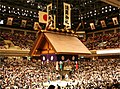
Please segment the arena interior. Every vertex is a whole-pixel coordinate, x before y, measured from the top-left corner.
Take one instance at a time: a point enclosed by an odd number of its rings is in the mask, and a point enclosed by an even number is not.
[[[120,89],[120,17],[120,0],[0,0],[0,89]]]

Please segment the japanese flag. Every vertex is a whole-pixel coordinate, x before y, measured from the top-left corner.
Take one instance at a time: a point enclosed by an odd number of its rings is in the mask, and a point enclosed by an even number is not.
[[[39,11],[38,16],[39,14],[39,22],[41,23],[45,23],[46,25],[47,21],[47,12]]]

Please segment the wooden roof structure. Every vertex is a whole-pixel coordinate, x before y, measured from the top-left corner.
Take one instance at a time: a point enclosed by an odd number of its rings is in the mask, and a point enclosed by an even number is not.
[[[35,42],[32,49],[31,49],[29,54],[31,55],[29,56],[40,56],[42,54],[91,54],[91,53],[85,45],[76,37],[72,35],[68,35],[63,33],[47,32],[42,32],[40,33],[39,33],[38,37]]]

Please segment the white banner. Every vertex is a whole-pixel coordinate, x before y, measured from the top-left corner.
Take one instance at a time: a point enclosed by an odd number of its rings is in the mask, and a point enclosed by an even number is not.
[[[13,21],[13,18],[9,17],[8,17],[7,21],[7,25],[12,25]]]
[[[64,6],[64,23],[62,23],[66,26],[67,26],[68,29],[71,29],[71,9],[70,4],[64,3],[63,2]]]
[[[42,30],[41,25],[40,27],[39,22],[34,22],[34,26],[33,29],[36,30]]]
[[[105,20],[101,20],[100,22],[103,28],[107,26],[106,25]]]
[[[94,23],[90,23],[91,30],[94,30],[95,28],[95,27]]]
[[[21,22],[21,26],[19,26],[25,28],[26,26],[27,20],[22,20]]]
[[[47,16],[48,21],[47,19],[47,26],[49,23],[49,27],[57,28],[56,27],[56,15],[53,15],[52,12],[52,3],[48,5],[47,6],[47,10],[48,18]]]
[[[48,16],[47,19],[47,23],[49,23],[52,19],[51,14],[52,16],[52,3],[48,5],[47,6],[47,12]]]
[[[115,18],[112,18],[114,25],[118,25],[119,24],[118,21],[117,17],[113,17]]]

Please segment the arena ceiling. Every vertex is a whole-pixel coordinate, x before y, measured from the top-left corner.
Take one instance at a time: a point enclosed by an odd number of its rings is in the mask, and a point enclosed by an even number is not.
[[[97,30],[99,30],[109,28],[115,27],[114,25],[109,22],[112,22],[112,17],[118,17],[120,16],[119,11],[119,5],[118,8],[115,4],[116,2],[120,2],[119,0],[114,0],[114,4],[109,3],[106,1],[111,1],[109,0],[105,0],[106,2],[103,2],[103,0],[0,0],[0,19],[7,19],[8,16],[12,16],[15,17],[18,23],[17,25],[17,22],[15,27],[17,27],[20,23],[20,21],[18,20],[25,19],[29,20],[28,23],[29,21],[27,28],[25,29],[33,29],[33,22],[38,21],[38,16],[37,12],[40,11],[46,11],[46,6],[51,3],[53,3],[53,12],[55,15],[57,11],[59,11],[61,4],[61,3],[65,2],[70,4],[72,11],[71,9],[72,14],[71,15],[72,24],[72,29],[76,29],[79,23],[82,23],[81,28],[80,26],[79,30],[84,30],[88,32],[94,31],[90,29],[90,23],[93,22],[95,23],[96,29]],[[13,13],[9,13],[9,11],[5,11],[5,10],[4,6],[8,7],[12,7],[12,9],[14,8],[15,10],[19,8],[20,9],[27,12],[29,9],[28,14],[24,15],[20,14],[22,15],[15,14],[13,11]],[[106,22],[107,26],[106,28],[102,28],[100,22],[100,20],[105,20]],[[58,20],[57,23],[57,27],[62,27],[63,23]],[[61,15],[57,14],[59,18],[62,18],[62,13]],[[43,25],[43,29],[45,27],[44,24],[40,24]],[[3,10],[4,8],[4,12]],[[32,12],[34,13],[31,13]]]

